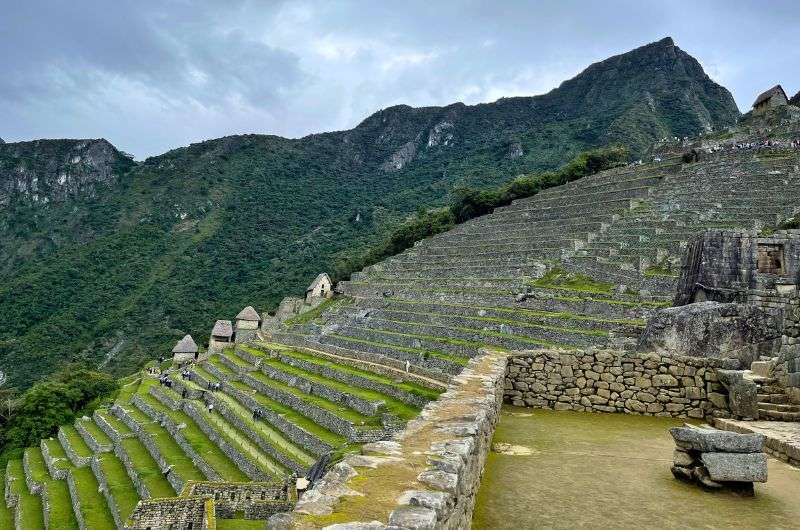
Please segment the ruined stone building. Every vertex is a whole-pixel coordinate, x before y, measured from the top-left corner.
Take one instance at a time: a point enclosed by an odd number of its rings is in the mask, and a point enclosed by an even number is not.
[[[789,101],[787,96],[781,85],[776,85],[758,96],[753,104],[753,110],[754,114],[761,114],[773,108],[787,105]]]

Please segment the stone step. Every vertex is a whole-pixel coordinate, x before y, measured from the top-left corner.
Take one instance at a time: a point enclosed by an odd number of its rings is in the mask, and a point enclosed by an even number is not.
[[[753,361],[751,365],[750,369],[754,375],[767,379],[772,377],[772,369],[774,365],[771,361]]]
[[[800,421],[800,412],[790,412],[770,410],[763,409],[759,408],[759,418],[763,419],[767,419],[781,421],[791,421],[793,422]]]
[[[789,401],[788,395],[783,393],[775,394],[766,394],[758,393],[757,398],[759,403],[763,403],[784,404]]]
[[[759,402],[758,405],[759,410],[765,410],[787,412],[800,412],[800,405],[790,404],[783,404],[768,402]]]

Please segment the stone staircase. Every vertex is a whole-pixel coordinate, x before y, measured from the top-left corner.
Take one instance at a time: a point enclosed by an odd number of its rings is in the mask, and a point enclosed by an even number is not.
[[[208,481],[224,484],[283,484],[291,475],[302,476],[322,457],[336,459],[366,442],[390,437],[442,391],[444,385],[419,376],[341,356],[317,355],[312,350],[265,343],[237,346],[191,367],[189,378],[176,371],[167,372],[167,384],[145,373],[123,387],[114,405],[60,429],[57,436],[25,451],[23,459],[9,461],[3,477],[8,495],[0,510],[0,521],[18,529],[122,528],[140,505],[152,511],[152,500],[164,499],[167,506],[192,484]],[[252,525],[256,522],[241,520],[230,524]],[[275,508],[285,509],[287,503],[280,501]]]
[[[773,371],[777,358],[762,357],[759,361],[754,361],[751,365],[749,378],[755,382],[758,388],[758,407],[759,419],[766,420],[789,421],[800,421],[800,405],[790,403],[789,397],[786,393],[784,388],[776,384],[777,380],[773,375]]]

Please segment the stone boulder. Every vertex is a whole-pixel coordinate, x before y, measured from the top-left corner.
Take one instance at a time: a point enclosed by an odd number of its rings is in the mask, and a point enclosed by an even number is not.
[[[707,301],[659,310],[650,318],[637,346],[638,351],[654,351],[663,355],[679,355],[697,357],[730,359],[738,361],[739,366],[729,366],[735,368],[749,365],[761,355],[771,355],[780,345],[782,327],[777,316],[755,306]]]

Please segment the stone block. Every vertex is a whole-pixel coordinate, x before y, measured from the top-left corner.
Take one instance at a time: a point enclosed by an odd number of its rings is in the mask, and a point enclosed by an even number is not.
[[[765,453],[735,453],[709,452],[701,454],[701,459],[708,471],[710,478],[715,481],[726,482],[730,481],[737,482],[767,482],[767,457]]]
[[[675,427],[670,429],[670,433],[679,447],[703,452],[746,453],[758,453],[762,451],[766,439],[765,435],[753,433],[743,434],[712,429],[705,429],[690,427]]]

